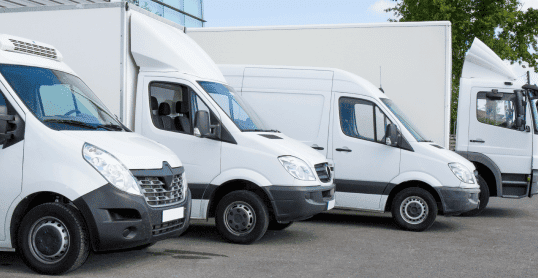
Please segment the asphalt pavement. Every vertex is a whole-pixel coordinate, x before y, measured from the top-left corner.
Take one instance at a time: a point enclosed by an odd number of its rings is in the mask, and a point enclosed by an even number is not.
[[[318,215],[308,220],[295,223],[283,231],[270,231],[259,241],[251,245],[239,245],[227,243],[221,239],[212,221],[194,221],[188,231],[181,237],[162,241],[145,250],[91,254],[87,262],[79,269],[66,275],[70,277],[257,277],[538,277],[538,197],[519,200],[492,198],[487,208],[481,215],[473,217],[439,217],[429,230],[417,233],[399,230],[392,222],[389,214],[362,213],[336,210]],[[0,252],[0,277],[39,277],[27,268],[15,253]]]

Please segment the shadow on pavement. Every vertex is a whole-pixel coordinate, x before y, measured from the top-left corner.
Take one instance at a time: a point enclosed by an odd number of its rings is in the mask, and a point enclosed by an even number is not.
[[[478,217],[499,218],[520,218],[529,216],[529,213],[527,211],[515,208],[490,208],[486,207],[479,215],[472,217]]]
[[[8,271],[8,273],[33,273],[23,262],[19,257],[17,253],[13,252],[0,252],[0,269],[4,271]]]

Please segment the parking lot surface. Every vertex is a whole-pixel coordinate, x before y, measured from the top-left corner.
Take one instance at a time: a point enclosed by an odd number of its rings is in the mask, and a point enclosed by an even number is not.
[[[438,217],[434,225],[428,230],[420,233],[401,231],[392,222],[389,214],[362,213],[336,210],[315,216],[311,219],[295,223],[283,231],[270,231],[259,241],[251,245],[237,245],[223,242],[212,222],[195,221],[186,233],[179,238],[165,240],[145,250],[127,251],[102,254],[91,254],[87,262],[79,269],[66,275],[70,277],[276,277],[525,277],[538,277],[538,198],[517,200],[492,198],[488,207],[481,215],[474,217]],[[35,277],[39,276],[27,268],[15,253],[0,252],[0,277]]]

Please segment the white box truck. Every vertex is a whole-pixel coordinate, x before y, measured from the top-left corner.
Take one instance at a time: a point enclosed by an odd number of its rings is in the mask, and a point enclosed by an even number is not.
[[[189,28],[186,33],[197,42],[217,64],[279,65],[306,67],[325,67],[341,69],[361,77],[382,89],[424,133],[431,140],[448,149],[449,145],[450,121],[452,50],[451,45],[451,22],[428,22],[383,23],[253,27],[197,28]],[[421,109],[416,109],[419,102]]]
[[[253,107],[267,124],[319,151],[336,165],[334,182],[336,186],[336,208],[346,209],[391,212],[396,224],[404,229],[416,231],[425,230],[433,224],[438,212],[448,216],[478,210],[479,185],[473,174],[475,168],[473,164],[457,154],[431,142],[398,107],[395,103],[371,83],[360,77],[342,70],[329,68],[247,65],[220,65],[219,67],[231,86]]]
[[[482,189],[481,197],[481,208],[486,206],[490,197],[517,198],[531,197],[538,193],[538,164],[536,160],[538,156],[538,115],[536,104],[538,97],[538,87],[524,84],[517,81],[517,77],[509,66],[504,63],[492,50],[479,40],[475,39],[465,58],[460,85],[456,140],[456,151],[475,164],[479,174],[488,185]]]
[[[193,196],[191,217],[195,219],[214,217],[218,229],[226,240],[238,243],[250,243],[262,237],[268,229],[284,229],[294,221],[311,217],[334,206],[334,187],[331,169],[326,158],[306,145],[267,128],[257,115],[227,83],[218,68],[205,52],[185,34],[183,27],[128,3],[122,2],[71,6],[44,6],[36,8],[5,9],[0,16],[0,32],[8,28],[22,35],[47,40],[66,51],[63,56],[97,93],[101,100],[111,108],[129,128],[172,149],[182,159]]]
[[[63,62],[61,53],[53,46],[39,42],[9,35],[0,35],[0,195],[0,251],[17,251],[28,266],[39,273],[59,274],[74,270],[85,262],[90,250],[99,251],[111,250],[149,245],[156,241],[180,235],[189,225],[191,198],[182,164],[171,150],[125,128],[75,73]]]

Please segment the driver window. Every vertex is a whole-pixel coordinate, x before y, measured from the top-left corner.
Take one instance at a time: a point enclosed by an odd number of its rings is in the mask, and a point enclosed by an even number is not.
[[[163,130],[188,134],[193,134],[194,118],[196,111],[201,110],[209,111],[212,125],[217,120],[205,104],[190,87],[184,85],[160,82],[154,82],[150,84],[150,103],[152,122],[156,128]]]
[[[515,98],[516,100],[515,94],[511,93],[504,93],[502,98],[496,99],[491,99],[487,97],[485,92],[479,92],[477,96],[477,120],[482,123],[499,127],[511,129],[517,129],[515,123],[516,117]]]
[[[340,98],[339,104],[340,112],[340,120],[343,133],[348,136],[370,141],[384,143],[386,126],[391,123],[391,122],[381,110],[372,102],[364,100],[349,98]]]

